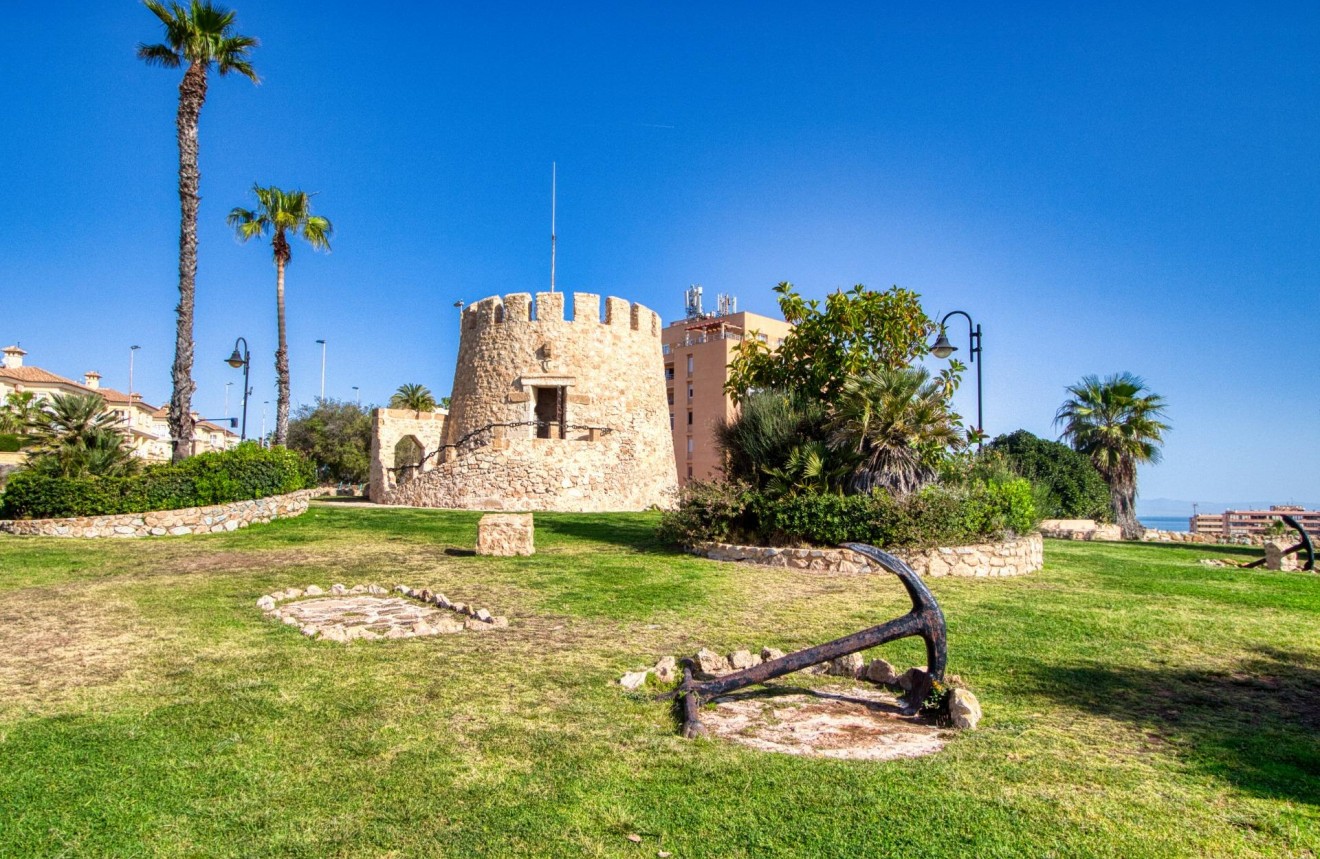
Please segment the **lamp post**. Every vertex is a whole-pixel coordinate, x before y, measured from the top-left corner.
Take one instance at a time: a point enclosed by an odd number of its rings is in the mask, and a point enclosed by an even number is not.
[[[352,386],[352,389],[355,393],[356,405],[360,406],[360,386]]]
[[[230,389],[232,386],[233,382],[225,382],[225,406],[224,413],[226,417],[230,417],[229,408],[229,399]]]
[[[945,315],[940,322],[939,338],[931,347],[931,352],[939,358],[947,358],[958,349],[947,339],[946,324],[949,318],[955,315],[960,315],[967,319],[969,327],[969,350],[970,360],[976,365],[977,375],[977,427],[978,436],[984,436],[982,409],[982,333],[980,325],[974,323],[972,319],[966,312],[955,310]]]
[[[134,364],[135,352],[141,348],[140,345],[131,345],[130,348],[129,386],[128,391],[131,405],[134,390]]]
[[[251,392],[249,385],[250,355],[245,337],[238,337],[233,352],[226,362],[235,369],[242,367],[244,373],[243,386],[243,408],[240,441],[246,441],[246,425],[248,397]],[[243,345],[240,353],[239,344]]]
[[[326,361],[326,345],[327,341],[324,339],[319,339],[314,341],[322,346],[320,399],[324,402],[325,396],[325,383]]]

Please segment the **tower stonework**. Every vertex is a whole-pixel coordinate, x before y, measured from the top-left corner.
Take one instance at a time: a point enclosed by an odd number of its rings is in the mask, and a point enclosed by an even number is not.
[[[428,456],[427,465],[404,482],[376,481],[373,467],[372,498],[380,503],[468,509],[523,511],[624,511],[671,505],[678,489],[660,339],[660,319],[654,311],[618,298],[606,298],[602,315],[600,295],[572,293],[572,320],[565,319],[565,293],[517,293],[487,298],[468,306],[462,314],[460,343],[443,446]],[[378,434],[389,427],[378,420]]]

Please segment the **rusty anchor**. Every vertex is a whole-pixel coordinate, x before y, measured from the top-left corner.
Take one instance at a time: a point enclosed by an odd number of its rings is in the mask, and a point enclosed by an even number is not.
[[[701,705],[719,696],[905,637],[919,636],[925,641],[927,668],[924,681],[907,693],[905,711],[915,715],[926,698],[934,681],[943,682],[947,661],[947,650],[945,621],[939,605],[918,574],[899,558],[867,544],[847,543],[842,546],[878,563],[898,577],[912,601],[912,609],[909,613],[881,624],[826,643],[794,652],[712,680],[698,681],[693,677],[693,660],[683,659],[683,680],[676,692],[678,710],[681,715],[683,736],[689,738],[704,736],[707,732],[699,717]]]
[[[1315,554],[1312,539],[1303,526],[1293,517],[1289,515],[1282,515],[1281,518],[1284,523],[1294,529],[1300,535],[1300,542],[1281,552],[1284,557],[1294,553],[1298,553],[1304,550],[1306,555],[1306,560],[1302,569],[1308,571],[1315,571]],[[1256,568],[1265,564],[1266,559],[1262,558],[1255,561],[1242,565],[1243,568]]]

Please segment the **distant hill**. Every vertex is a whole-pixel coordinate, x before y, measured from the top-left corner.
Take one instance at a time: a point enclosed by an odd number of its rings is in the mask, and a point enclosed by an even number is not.
[[[1275,499],[1273,500],[1211,501],[1196,501],[1196,511],[1200,513],[1220,513],[1229,509],[1268,509],[1271,505],[1286,504],[1296,504],[1311,509],[1320,509],[1320,502],[1289,499]],[[1137,503],[1137,512],[1139,516],[1191,516],[1193,511],[1193,501],[1177,499],[1157,498],[1148,499],[1139,497]]]

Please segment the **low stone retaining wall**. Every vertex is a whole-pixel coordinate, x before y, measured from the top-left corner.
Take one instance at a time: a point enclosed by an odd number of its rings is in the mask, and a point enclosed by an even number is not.
[[[1092,520],[1045,520],[1040,523],[1040,530],[1046,538],[1089,541],[1123,541],[1119,526],[1112,524],[1100,524]],[[1262,535],[1235,535],[1227,538],[1220,535],[1151,529],[1145,529],[1140,542],[1234,545],[1247,545],[1262,546],[1267,538]]]
[[[274,519],[295,517],[305,512],[311,499],[323,494],[325,490],[318,488],[259,499],[238,501],[218,505],[132,514],[33,520],[0,520],[0,533],[17,535],[95,538],[110,537],[121,538],[230,532],[257,523],[267,523]]]
[[[891,551],[923,577],[998,577],[1019,575],[1039,570],[1043,565],[1043,541],[1040,533],[1001,542],[917,550]],[[779,567],[846,574],[865,574],[887,572],[879,565],[848,549],[773,548],[701,542],[690,549],[692,553],[720,561],[736,561]]]

